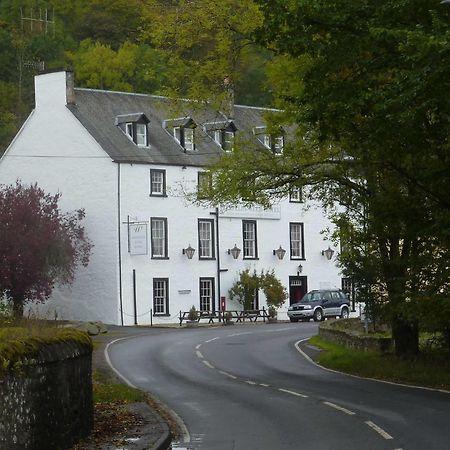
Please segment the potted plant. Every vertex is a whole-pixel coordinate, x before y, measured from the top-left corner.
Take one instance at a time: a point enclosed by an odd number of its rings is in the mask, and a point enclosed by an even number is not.
[[[195,326],[198,324],[199,318],[199,313],[195,307],[194,304],[190,309],[188,313],[188,317],[187,326]]]
[[[224,325],[233,325],[234,323],[232,319],[233,317],[232,313],[230,311],[226,311],[224,315]]]
[[[274,306],[269,306],[268,311],[268,322],[271,323],[277,322],[277,311]]]

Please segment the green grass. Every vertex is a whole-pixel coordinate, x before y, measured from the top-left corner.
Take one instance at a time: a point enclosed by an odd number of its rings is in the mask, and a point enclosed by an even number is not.
[[[119,384],[112,384],[94,383],[93,386],[94,402],[97,403],[113,402],[114,403],[126,403],[141,402],[145,401],[145,397],[143,392],[125,385]]]
[[[313,336],[308,342],[324,350],[319,354],[317,362],[322,365],[329,368],[355,375],[395,382],[450,390],[450,363],[447,358],[437,357],[431,354],[423,354],[412,360],[402,360],[391,354],[382,354],[374,352],[365,352],[352,350],[324,340],[317,336]]]

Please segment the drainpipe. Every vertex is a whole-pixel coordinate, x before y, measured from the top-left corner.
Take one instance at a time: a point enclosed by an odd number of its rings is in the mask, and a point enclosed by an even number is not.
[[[118,171],[118,260],[119,268],[118,266],[119,272],[119,297],[120,307],[121,321],[121,325],[124,326],[123,308],[122,287],[122,269],[121,246],[121,190],[120,192],[121,178],[120,163],[117,163]]]
[[[215,216],[216,218],[216,250],[217,272],[217,304],[218,310],[220,313],[221,284],[221,279],[220,274],[221,276],[220,261],[220,250],[219,227],[219,210],[216,206],[215,211],[216,212],[211,212],[210,214]]]

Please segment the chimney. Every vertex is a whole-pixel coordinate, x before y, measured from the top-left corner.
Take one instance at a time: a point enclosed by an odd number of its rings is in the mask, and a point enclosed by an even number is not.
[[[71,71],[66,71],[66,104],[76,104],[75,100],[74,81],[74,73]]]

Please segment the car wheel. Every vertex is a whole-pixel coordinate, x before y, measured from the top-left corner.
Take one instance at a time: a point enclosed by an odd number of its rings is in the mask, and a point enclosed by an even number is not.
[[[343,307],[341,311],[341,313],[340,317],[344,319],[347,319],[349,316],[349,309],[347,307]]]
[[[298,322],[299,320],[300,319],[296,318],[291,317],[290,320],[292,322]]]
[[[319,308],[315,310],[313,317],[314,321],[319,322],[324,320],[324,315],[322,309]]]

